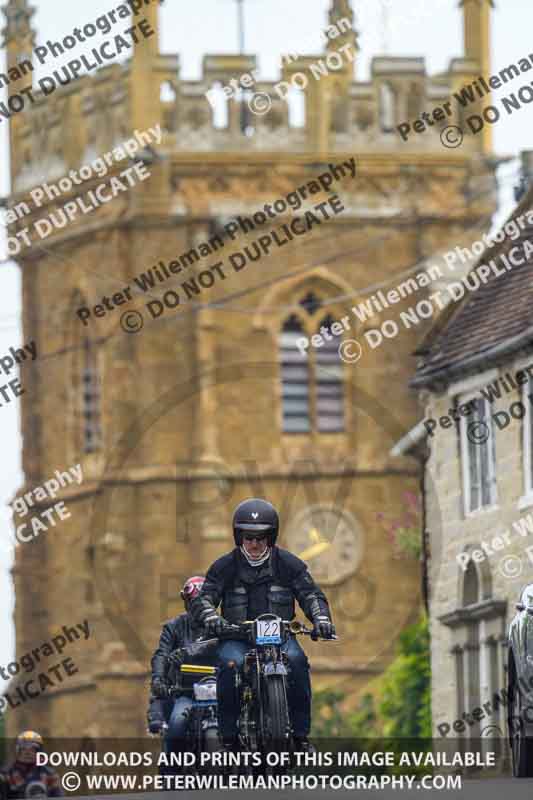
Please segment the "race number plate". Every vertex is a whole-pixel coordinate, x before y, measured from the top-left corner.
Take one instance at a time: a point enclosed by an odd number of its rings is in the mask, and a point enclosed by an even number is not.
[[[216,702],[217,698],[216,681],[210,681],[205,683],[195,683],[193,686],[194,692],[194,696],[197,701],[210,702]]]
[[[281,619],[273,619],[271,620],[257,620],[257,627],[256,642],[259,644],[281,644]]]

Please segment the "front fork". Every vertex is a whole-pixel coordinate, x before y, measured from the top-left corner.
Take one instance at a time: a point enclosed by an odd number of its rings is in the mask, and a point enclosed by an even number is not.
[[[255,666],[256,686],[256,700],[258,711],[258,722],[260,731],[265,731],[265,713],[263,692],[262,690],[264,681],[268,680],[270,675],[282,675],[284,679],[283,681],[287,708],[288,710],[288,684],[290,669],[290,663],[287,655],[284,651],[271,649],[264,650],[264,655],[270,660],[260,661],[259,652],[249,653],[250,657],[248,665],[249,669]],[[290,724],[290,714],[288,721],[289,727],[289,735],[292,740],[292,728]],[[253,695],[249,687],[250,704],[252,699]],[[245,658],[245,669],[247,662]],[[258,744],[256,740],[256,749]]]

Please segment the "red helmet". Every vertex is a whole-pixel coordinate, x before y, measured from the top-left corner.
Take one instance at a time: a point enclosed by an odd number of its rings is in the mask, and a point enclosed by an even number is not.
[[[205,576],[194,576],[187,579],[180,593],[180,595],[187,607],[189,602],[198,596],[205,581]]]

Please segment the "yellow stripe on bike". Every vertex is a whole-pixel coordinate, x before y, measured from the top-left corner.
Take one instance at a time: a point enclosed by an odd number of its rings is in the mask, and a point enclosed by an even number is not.
[[[180,667],[180,671],[183,673],[203,673],[213,675],[216,673],[216,668],[211,666],[206,666],[187,664],[182,664]]]

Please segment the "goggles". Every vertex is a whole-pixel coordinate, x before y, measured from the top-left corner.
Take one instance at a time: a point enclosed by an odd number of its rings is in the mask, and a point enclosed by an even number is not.
[[[185,584],[181,594],[183,599],[189,600],[194,598],[198,596],[200,592],[205,581],[203,577],[198,576],[187,580]]]
[[[243,540],[250,542],[255,541],[259,543],[263,542],[267,539],[268,535],[267,533],[259,533],[245,532],[243,535]]]

